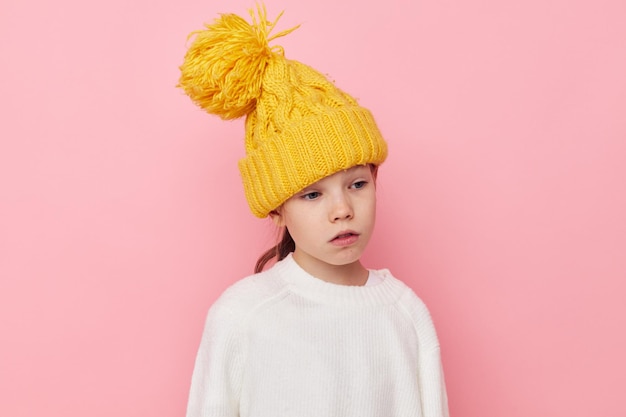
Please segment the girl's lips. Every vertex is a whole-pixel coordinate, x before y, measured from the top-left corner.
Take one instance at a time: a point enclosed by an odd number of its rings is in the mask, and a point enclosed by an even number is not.
[[[348,231],[349,232],[343,232],[339,234],[334,238],[330,241],[330,243],[336,246],[346,246],[350,245],[354,243],[358,240],[359,236],[357,233]]]

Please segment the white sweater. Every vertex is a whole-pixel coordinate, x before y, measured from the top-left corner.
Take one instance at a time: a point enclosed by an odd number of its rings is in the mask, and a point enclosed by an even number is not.
[[[187,413],[189,417],[448,417],[448,409],[438,341],[428,310],[412,290],[385,270],[376,271],[382,282],[369,286],[345,286],[327,283],[310,275],[298,266],[291,255],[266,271],[241,280],[226,290],[209,311],[193,374]]]

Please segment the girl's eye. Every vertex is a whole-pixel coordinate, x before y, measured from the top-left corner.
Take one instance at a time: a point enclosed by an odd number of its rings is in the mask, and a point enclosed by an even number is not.
[[[352,184],[352,186],[353,188],[358,189],[362,188],[368,183],[365,181],[358,181]]]
[[[321,193],[317,192],[310,192],[303,195],[302,196],[303,199],[308,200],[313,200],[319,197]]]

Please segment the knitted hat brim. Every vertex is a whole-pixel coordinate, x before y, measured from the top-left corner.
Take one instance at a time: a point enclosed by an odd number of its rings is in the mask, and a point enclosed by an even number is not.
[[[246,156],[238,162],[247,200],[253,215],[263,218],[301,190],[325,177],[354,166],[368,164],[381,165],[387,157],[387,146],[369,110],[358,106],[346,106],[319,114],[303,117],[283,131],[270,136],[257,149],[249,150]]]

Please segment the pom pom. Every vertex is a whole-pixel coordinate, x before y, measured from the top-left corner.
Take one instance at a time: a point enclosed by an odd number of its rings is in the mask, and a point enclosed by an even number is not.
[[[295,27],[268,38],[271,31],[282,14],[273,22],[267,22],[265,8],[257,7],[258,19],[251,9],[252,25],[236,14],[223,14],[211,24],[205,25],[206,29],[194,32],[189,37],[196,36],[185,56],[184,63],[180,66],[181,74],[178,86],[198,105],[210,113],[218,115],[224,119],[233,119],[245,116],[253,111],[260,95],[263,75],[269,61],[276,58],[284,59],[281,47],[269,47],[270,40],[288,34],[300,26]]]

